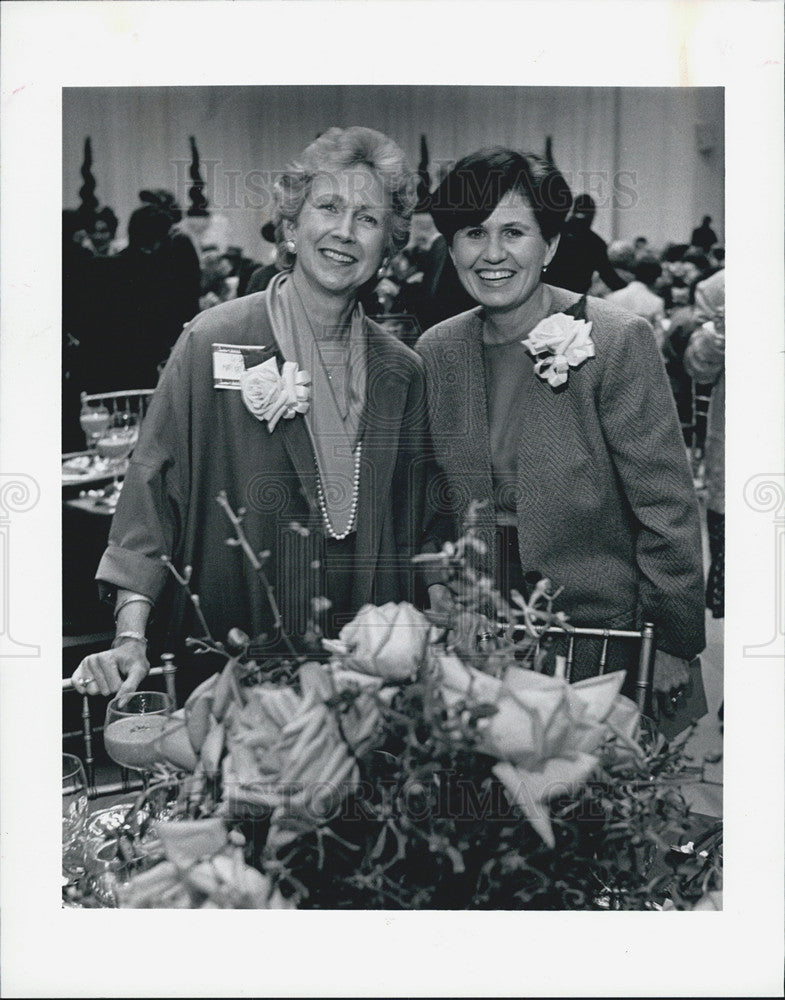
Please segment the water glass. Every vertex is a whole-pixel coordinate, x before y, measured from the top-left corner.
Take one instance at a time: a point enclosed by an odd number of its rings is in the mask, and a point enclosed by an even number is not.
[[[76,882],[84,872],[83,836],[88,810],[87,783],[84,768],[80,759],[72,754],[62,754],[62,853],[63,875],[66,884]]]

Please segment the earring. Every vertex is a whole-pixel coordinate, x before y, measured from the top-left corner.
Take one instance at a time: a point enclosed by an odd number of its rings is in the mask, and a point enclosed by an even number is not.
[[[287,251],[291,254],[296,254],[296,244],[293,239],[285,240],[285,247]]]

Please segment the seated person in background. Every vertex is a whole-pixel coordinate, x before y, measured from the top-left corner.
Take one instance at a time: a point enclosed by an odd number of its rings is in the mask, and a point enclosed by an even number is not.
[[[722,246],[715,246],[710,250],[709,259],[710,263],[715,270],[719,270],[724,268],[725,254],[725,248]]]
[[[635,261],[643,254],[627,241],[618,240],[612,242],[608,248],[608,259],[617,274],[628,283],[634,279],[634,271]]]
[[[665,306],[663,299],[655,293],[654,288],[663,271],[659,263],[652,255],[646,255],[636,261],[633,268],[634,280],[624,288],[611,293],[605,298],[608,303],[633,313],[647,320],[655,329],[657,334],[657,326],[664,316]],[[661,336],[658,337],[661,347]]]
[[[608,247],[607,254],[610,264],[621,279],[627,284],[635,279],[633,271],[637,255],[633,244],[627,241],[618,240],[611,243]],[[598,297],[605,298],[611,291],[598,274],[595,274],[589,293]]]
[[[251,294],[265,290],[272,279],[282,268],[278,263],[277,254],[272,262],[257,267],[252,272],[242,291],[238,286],[238,296]],[[260,234],[264,241],[274,245],[276,240],[275,226],[271,221],[261,227]]]
[[[682,261],[685,254],[689,248],[689,244],[667,243],[661,255],[661,261],[664,263],[672,263]]]
[[[698,382],[713,385],[708,409],[705,448],[706,500],[706,512],[711,562],[706,589],[706,605],[714,618],[724,618],[724,541],[725,527],[724,504],[725,376],[725,284],[724,271],[719,271],[696,287],[696,327],[689,340],[684,357],[686,371]]]
[[[230,279],[236,279],[236,288],[235,293],[238,297],[244,294],[249,281],[253,273],[259,266],[259,262],[245,256],[241,247],[235,246],[228,246],[224,255],[231,267]]]
[[[714,269],[706,253],[701,249],[691,246],[686,251],[682,259],[684,263],[692,265],[695,268],[698,275],[697,281],[701,281],[710,276]]]
[[[606,242],[591,229],[596,210],[594,199],[589,194],[580,194],[575,198],[571,217],[565,225],[555,256],[547,268],[547,280],[551,285],[584,294],[589,291],[596,271],[609,290],[623,289],[625,282],[609,263]]]
[[[395,311],[405,312],[415,316],[422,331],[443,320],[461,313],[474,306],[474,301],[468,296],[459,280],[445,238],[438,232],[428,209],[428,196],[417,206],[417,210],[413,216],[410,239],[407,249],[410,260],[416,272],[421,274],[422,278],[418,280],[411,273],[401,288],[401,296]]]
[[[234,289],[229,280],[232,273],[232,266],[230,261],[214,247],[207,247],[202,258],[200,308],[204,310],[234,297]]]
[[[662,346],[662,351],[668,376],[683,429],[685,444],[689,445],[693,442],[692,381],[684,366],[684,353],[692,333],[698,324],[694,306],[694,285],[689,285],[677,276],[666,288],[666,305],[665,336]]]

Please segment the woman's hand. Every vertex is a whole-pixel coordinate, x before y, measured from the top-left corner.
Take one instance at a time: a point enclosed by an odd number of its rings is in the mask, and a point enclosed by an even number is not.
[[[146,676],[150,667],[146,654],[146,644],[134,639],[128,639],[115,648],[85,657],[74,672],[72,678],[76,690],[81,694],[109,696],[117,691],[120,696],[132,693]]]
[[[437,583],[429,586],[428,590],[429,594],[430,608],[432,611],[440,614],[451,614],[456,608],[451,591],[445,584]]]
[[[658,649],[655,654],[653,673],[653,692],[669,694],[685,687],[689,680],[689,661],[676,657]]]

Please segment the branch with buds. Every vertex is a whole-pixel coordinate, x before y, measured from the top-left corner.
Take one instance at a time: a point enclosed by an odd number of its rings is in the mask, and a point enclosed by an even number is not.
[[[214,639],[201,609],[199,595],[191,591],[190,584],[193,569],[190,565],[185,567],[181,574],[167,555],[161,555],[161,560],[167,567],[177,581],[186,592],[194,608],[203,631],[203,636],[199,639],[187,639],[187,644],[205,652],[212,651],[227,655],[223,645]]]
[[[225,541],[228,546],[241,548],[260,580],[265,591],[273,616],[275,627],[282,637],[288,651],[297,662],[304,662],[306,658],[299,656],[290,639],[284,630],[282,617],[275,596],[273,588],[264,570],[264,564],[271,554],[266,550],[257,554],[249,542],[242,526],[242,522],[246,512],[245,508],[241,508],[235,513],[230,505],[225,490],[218,494],[217,501],[224,511],[234,530],[236,536]]]

